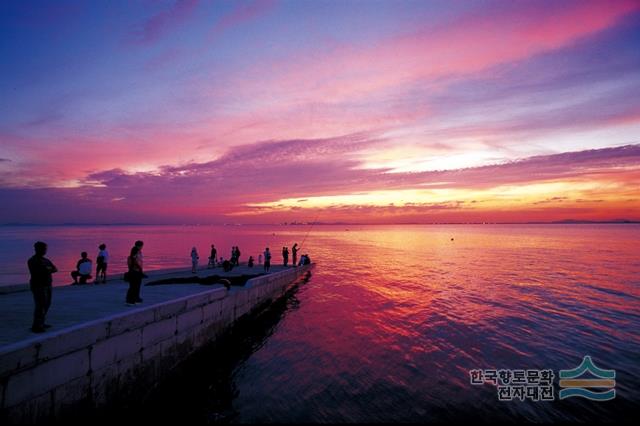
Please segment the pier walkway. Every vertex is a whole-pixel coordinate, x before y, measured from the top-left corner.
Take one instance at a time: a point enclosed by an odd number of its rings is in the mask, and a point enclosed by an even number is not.
[[[205,285],[195,283],[143,286],[141,295],[145,303],[133,306],[125,306],[125,295],[128,285],[119,277],[107,283],[54,287],[52,306],[45,321],[53,326],[46,333],[35,334],[30,331],[33,307],[32,295],[25,286],[13,286],[0,293],[0,424],[24,424],[69,418],[83,410],[105,409],[139,400],[177,365],[201,347],[214,341],[240,318],[263,309],[270,303],[285,295],[290,288],[309,279],[314,264],[296,267],[273,266],[269,274],[259,275],[263,268],[240,266],[225,274],[221,268],[199,270],[193,275],[190,269],[152,271],[144,282],[172,279],[183,281],[187,278],[254,276],[242,285],[233,285],[228,288],[221,284]]]
[[[147,272],[149,278],[144,280],[140,295],[144,300],[143,304],[132,307],[125,305],[125,296],[129,285],[122,280],[122,274],[115,275],[105,284],[91,284],[58,286],[53,288],[52,304],[45,321],[53,326],[44,333],[36,334],[30,331],[33,316],[34,301],[27,284],[12,287],[13,292],[6,294],[0,294],[0,349],[4,346],[33,338],[54,334],[58,331],[71,326],[139,308],[223,287],[222,285],[180,284],[145,286],[145,283],[155,280],[196,276],[203,277],[215,275],[223,277],[232,277],[244,275],[256,275],[264,272],[261,264],[249,269],[245,264],[226,273],[219,267],[208,269],[204,267],[198,269],[196,274],[192,274],[190,267],[159,270]],[[284,270],[285,266],[275,265],[270,268],[270,274]],[[233,286],[232,291],[237,287]]]

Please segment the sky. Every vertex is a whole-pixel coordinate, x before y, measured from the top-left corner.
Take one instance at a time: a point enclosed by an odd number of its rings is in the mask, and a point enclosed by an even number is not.
[[[566,220],[640,220],[640,0],[592,1],[476,1],[472,2],[379,0],[117,1],[0,1],[0,223],[230,223],[335,222],[379,223],[540,222]]]

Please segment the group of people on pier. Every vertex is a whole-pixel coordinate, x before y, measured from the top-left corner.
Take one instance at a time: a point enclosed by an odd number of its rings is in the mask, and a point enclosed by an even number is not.
[[[231,253],[229,260],[217,256],[218,252],[214,244],[211,244],[210,254],[208,258],[207,269],[218,267],[222,267],[225,272],[229,272],[235,267],[240,267],[240,257],[241,253],[238,246],[232,246]],[[289,255],[291,252],[292,258],[292,266],[296,266],[304,264],[311,263],[307,255],[301,256],[299,264],[297,258],[299,250],[298,244],[294,243],[290,252],[288,247],[283,247],[282,252],[283,266],[287,267],[289,264]],[[264,272],[269,272],[271,265],[271,261],[272,255],[269,247],[266,247],[263,253],[259,254],[258,259],[258,264],[263,266]],[[194,246],[190,253],[192,268],[192,273],[196,273],[199,261],[199,255],[196,247]],[[248,268],[253,268],[255,264],[255,260],[253,256],[249,256],[247,263]]]
[[[81,254],[81,258],[77,261],[75,270],[71,272],[71,276],[74,280],[74,284],[86,284],[89,279],[93,278],[91,274],[93,270],[92,262],[88,257],[88,253],[84,251]],[[99,250],[96,259],[96,273],[94,284],[98,284],[101,283],[106,284],[107,278],[107,268],[109,260],[109,254],[104,243],[98,247]]]
[[[46,256],[48,247],[46,243],[39,241],[34,244],[35,254],[27,261],[31,278],[29,282],[35,305],[31,330],[36,333],[41,333],[51,326],[45,322],[46,315],[51,305],[52,289],[52,274],[58,272],[57,268]],[[143,278],[146,278],[142,250],[144,243],[139,240],[134,243],[127,258],[127,271],[122,278],[130,284],[126,294],[125,302],[127,306],[142,304],[143,300],[140,296],[140,290]],[[238,246],[233,246],[229,260],[220,257],[218,262],[216,246],[212,244],[207,268],[222,267],[225,272],[231,271],[235,267],[240,266],[240,250]],[[87,284],[92,277],[93,263],[84,250],[76,264],[76,269],[70,273],[75,285],[80,284]],[[107,268],[110,257],[105,244],[99,244],[97,255],[94,284],[107,283]],[[291,248],[292,266],[311,264],[308,254],[301,255],[299,263],[297,257],[299,250],[297,243]],[[263,253],[259,254],[258,261],[266,273],[270,272],[272,255],[267,246]],[[195,246],[191,250],[192,272],[197,273],[199,256]],[[282,247],[283,266],[289,267],[289,247]],[[247,263],[248,268],[253,268],[255,262],[254,257],[250,256]]]
[[[35,333],[41,333],[51,326],[45,322],[46,315],[51,305],[52,295],[52,275],[59,270],[46,256],[48,248],[46,243],[39,241],[34,244],[35,253],[27,262],[30,275],[29,285],[34,299],[34,312],[31,330]],[[146,277],[143,271],[143,256],[142,252],[143,242],[138,240],[131,249],[130,254],[127,259],[128,270],[124,275],[124,279],[130,284],[126,296],[126,305],[131,306],[142,303],[143,299],[139,296],[142,279]],[[92,264],[86,252],[82,252],[81,256],[76,265],[76,270],[72,271],[71,275],[74,280],[74,284],[85,284],[91,278]],[[105,244],[100,244],[96,263],[96,278],[95,283],[106,283],[109,255]]]

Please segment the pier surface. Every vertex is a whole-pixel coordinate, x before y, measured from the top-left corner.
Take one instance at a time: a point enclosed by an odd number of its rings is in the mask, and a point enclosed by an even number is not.
[[[294,267],[273,266],[269,274],[259,275],[263,268],[240,266],[225,274],[221,268],[199,270],[194,275],[190,269],[152,271],[144,282],[186,278],[253,276],[243,285],[232,285],[229,289],[220,284],[208,285],[186,283],[143,286],[141,293],[144,303],[133,306],[125,306],[125,296],[128,286],[119,276],[107,283],[54,287],[52,305],[46,321],[53,326],[45,333],[35,334],[30,331],[33,307],[32,294],[22,286],[13,286],[13,292],[0,293],[0,424],[21,424],[64,419],[86,410],[104,410],[109,407],[129,404],[141,398],[176,366],[199,348],[214,341],[240,318],[263,309],[270,303],[286,294],[291,287],[309,278],[313,265]]]
[[[223,287],[222,285],[176,284],[145,286],[144,284],[151,281],[172,278],[181,278],[194,276],[203,277],[214,275],[229,277],[245,275],[256,275],[264,272],[262,266],[255,266],[251,269],[244,265],[225,273],[220,266],[212,269],[200,268],[193,275],[190,268],[158,270],[147,272],[149,278],[144,280],[140,295],[144,300],[143,304],[130,307],[125,305],[125,297],[129,284],[122,280],[120,273],[105,284],[91,284],[58,286],[53,288],[52,304],[46,318],[47,323],[53,326],[44,333],[35,335],[31,330],[34,304],[32,295],[27,284],[12,286],[13,292],[0,295],[0,347],[41,336],[45,336],[71,326],[139,308]],[[285,266],[271,266],[270,274],[284,270]]]

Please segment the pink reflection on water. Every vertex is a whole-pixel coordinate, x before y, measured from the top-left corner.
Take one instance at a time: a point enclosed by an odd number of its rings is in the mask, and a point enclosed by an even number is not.
[[[242,420],[304,418],[292,416],[299,406],[315,414],[314,420],[350,419],[355,421],[416,418],[431,410],[466,407],[483,410],[496,399],[491,389],[469,389],[467,371],[473,368],[570,368],[586,353],[620,373],[619,394],[622,402],[637,390],[640,313],[640,259],[636,247],[640,237],[640,225],[552,225],[450,226],[349,226],[317,226],[310,232],[304,248],[318,265],[310,282],[301,286],[296,295],[297,307],[288,312],[261,346],[244,363],[234,379],[239,391],[234,403],[245,415]],[[98,244],[105,241],[112,254],[111,272],[123,269],[128,248],[136,239],[144,239],[147,268],[188,267],[190,248],[196,244],[203,259],[212,242],[226,258],[232,245],[240,245],[243,261],[270,246],[278,263],[282,246],[302,243],[310,227],[220,226],[174,226],[170,227],[89,227],[4,229],[0,257],[8,265],[1,270],[20,271],[31,251],[32,240],[43,239],[50,244],[50,257],[69,271],[81,249],[93,253]],[[532,416],[539,420],[556,418],[558,408],[543,406]],[[582,413],[587,417],[605,408],[589,406]],[[68,282],[64,271],[56,284]]]

